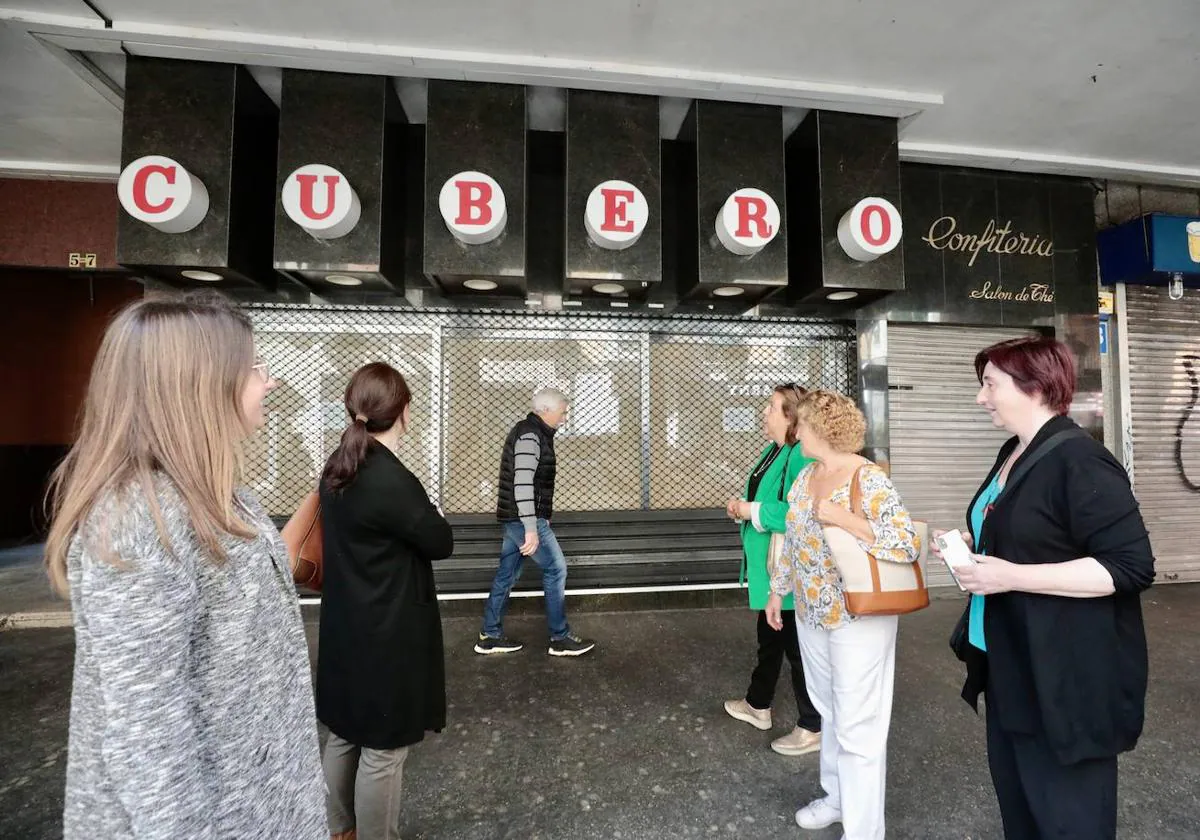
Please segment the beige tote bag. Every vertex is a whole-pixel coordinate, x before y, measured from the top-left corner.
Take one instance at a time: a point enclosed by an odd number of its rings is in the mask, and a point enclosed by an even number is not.
[[[858,616],[881,615],[898,615],[917,611],[929,606],[929,597],[925,582],[925,568],[928,540],[928,527],[926,523],[914,520],[920,553],[915,563],[903,563],[878,560],[863,550],[854,536],[838,526],[824,527],[825,538],[844,583],[846,607],[850,614]],[[851,484],[851,509],[855,514],[864,515],[860,482],[861,467],[854,474]]]

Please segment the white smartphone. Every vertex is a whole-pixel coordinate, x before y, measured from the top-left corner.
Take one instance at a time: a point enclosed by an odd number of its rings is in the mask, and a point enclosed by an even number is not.
[[[966,591],[957,577],[956,568],[975,564],[971,550],[967,545],[960,531],[952,530],[936,537],[935,541],[945,563],[956,583],[962,591]]]

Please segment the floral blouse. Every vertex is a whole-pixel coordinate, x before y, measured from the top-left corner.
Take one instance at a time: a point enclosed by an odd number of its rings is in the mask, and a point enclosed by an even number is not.
[[[824,537],[823,527],[813,514],[816,501],[809,493],[809,484],[815,465],[810,464],[801,471],[788,494],[789,508],[780,564],[772,573],[771,591],[781,596],[794,592],[797,616],[810,628],[832,630],[843,627],[857,619],[846,611],[843,582]],[[874,543],[858,541],[862,549],[879,560],[908,563],[915,562],[920,554],[919,539],[910,516],[886,473],[875,464],[867,463],[858,473],[864,510],[855,512],[868,518],[875,535]],[[831,501],[848,509],[850,505],[850,486],[848,482],[832,494]]]

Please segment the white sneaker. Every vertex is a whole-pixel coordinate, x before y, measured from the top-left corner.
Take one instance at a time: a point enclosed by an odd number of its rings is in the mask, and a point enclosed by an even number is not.
[[[827,797],[814,801],[796,812],[795,817],[796,823],[802,828],[810,830],[816,830],[825,828],[842,819],[841,810],[830,805]]]
[[[751,706],[743,699],[725,701],[724,708],[731,717],[749,724],[762,731],[766,731],[772,729],[772,714],[770,709],[758,710]]]

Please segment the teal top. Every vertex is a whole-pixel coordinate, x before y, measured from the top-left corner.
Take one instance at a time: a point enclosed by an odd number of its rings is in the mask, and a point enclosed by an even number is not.
[[[999,470],[986,487],[980,494],[970,512],[970,524],[976,553],[985,553],[980,541],[983,523],[989,508],[1000,494],[1003,488],[999,483]],[[987,651],[984,628],[985,595],[971,595],[970,610],[968,626],[970,643],[981,650]]]

